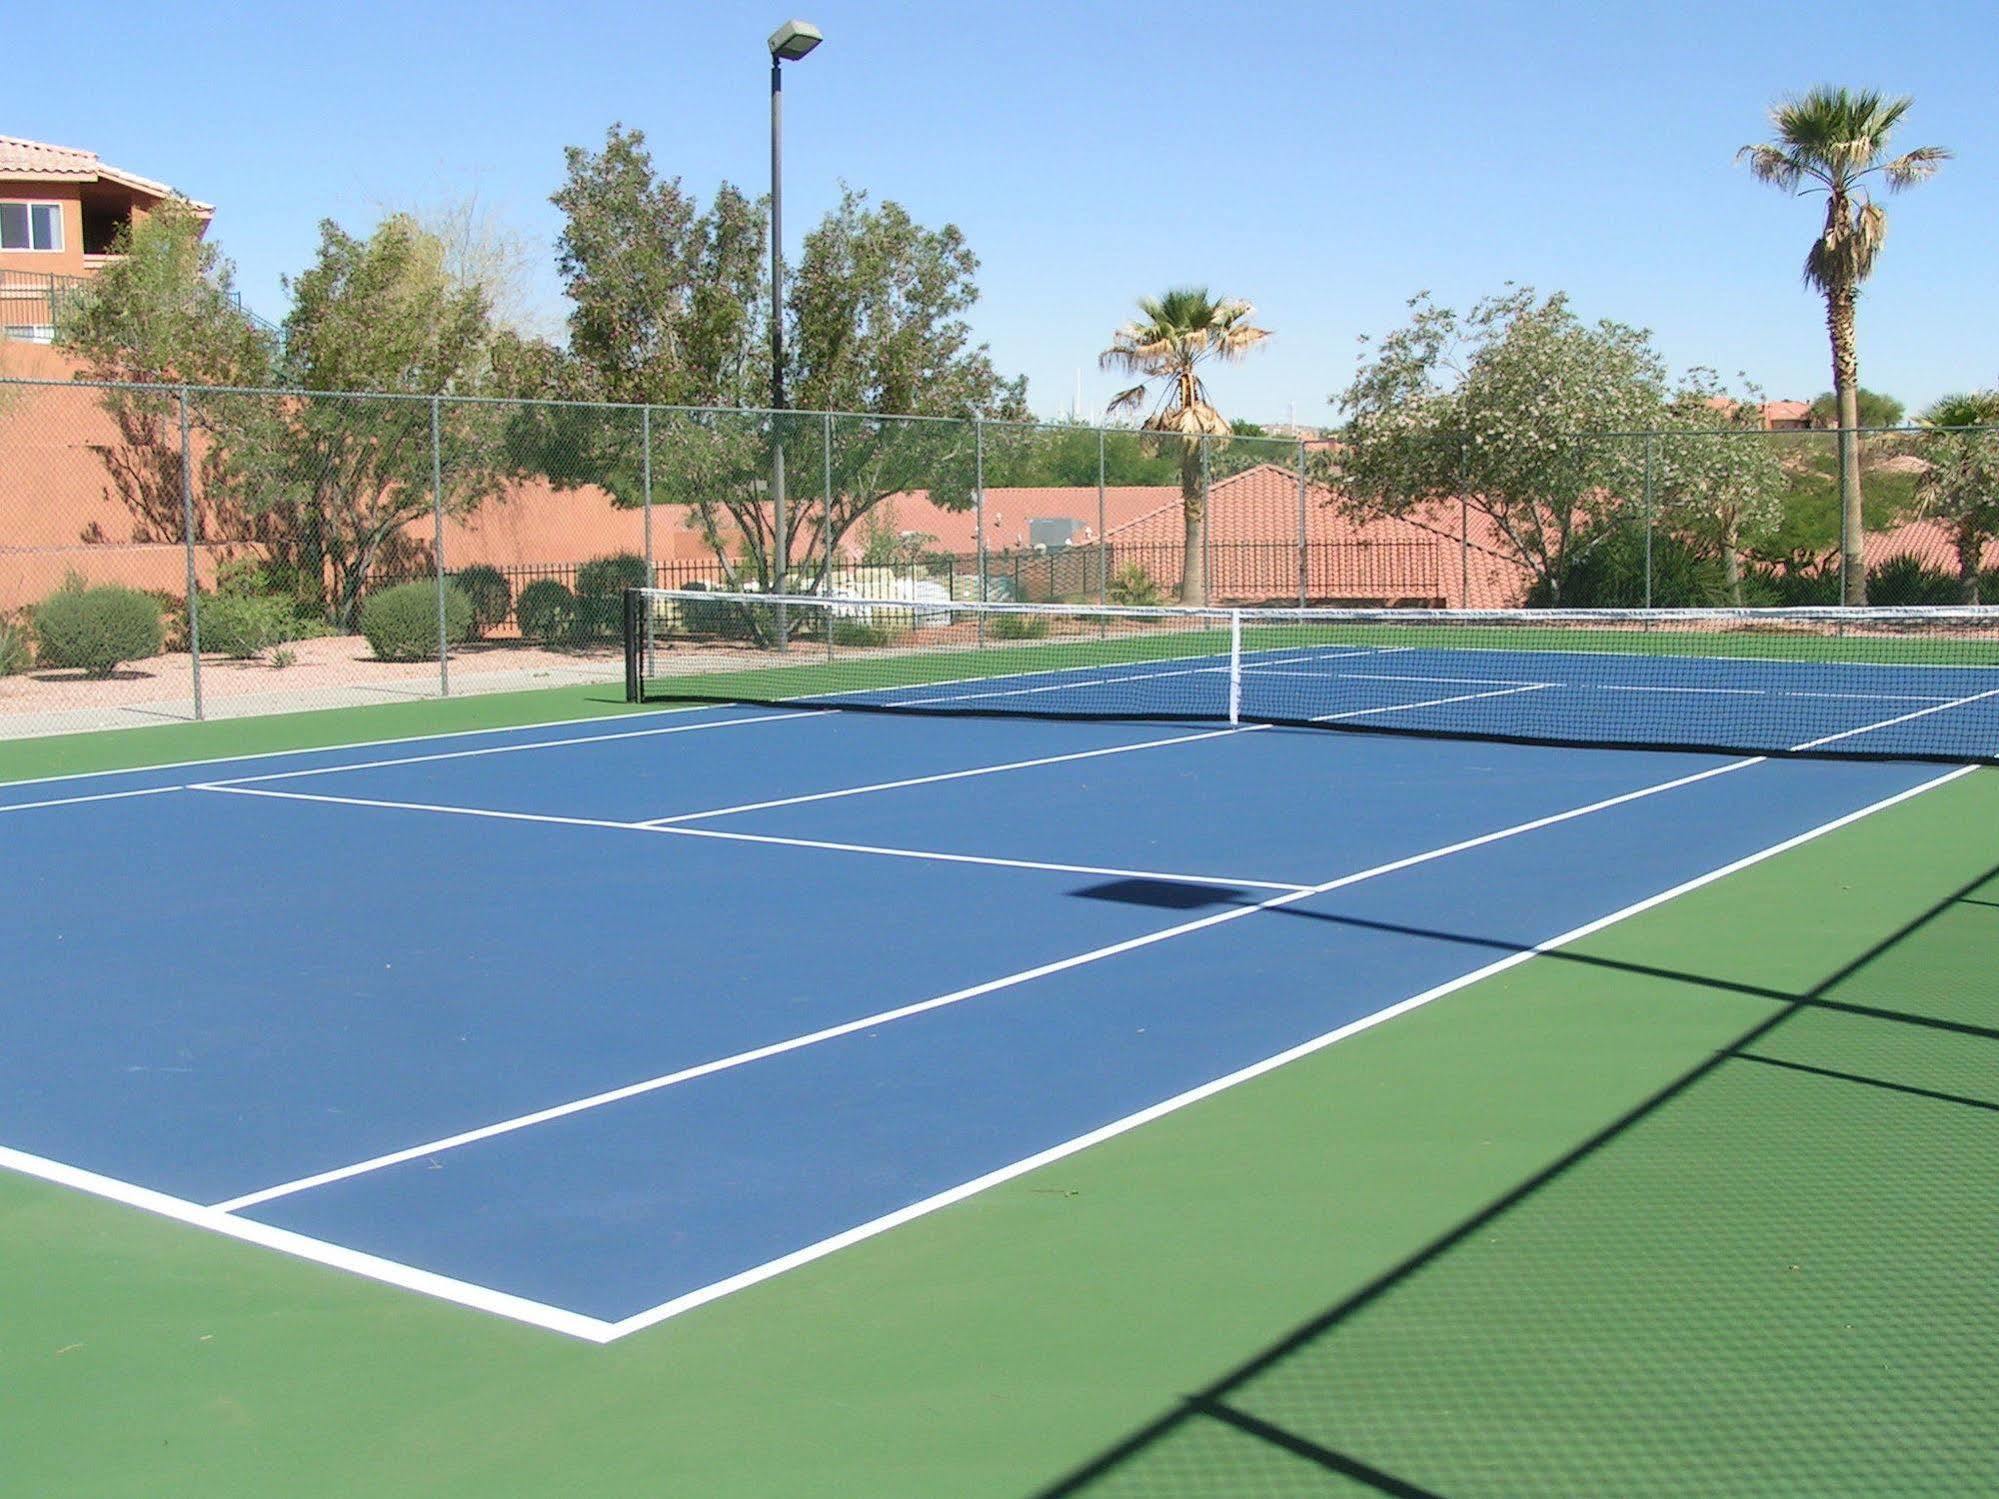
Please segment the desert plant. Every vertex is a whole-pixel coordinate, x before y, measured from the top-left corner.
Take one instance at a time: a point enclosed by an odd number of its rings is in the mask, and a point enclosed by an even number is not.
[[[1159,585],[1140,564],[1131,563],[1120,567],[1112,574],[1107,589],[1109,601],[1113,604],[1127,606],[1156,606],[1162,602],[1163,594]]]
[[[577,601],[570,589],[554,579],[542,579],[526,584],[515,603],[515,615],[522,638],[539,641],[565,640],[572,632],[577,614]]]
[[[1890,559],[1869,570],[1867,586],[1869,603],[1886,606],[1926,606],[1954,604],[1963,601],[1960,579],[1946,570],[1929,565],[1911,554]]]
[[[450,581],[465,593],[471,602],[473,610],[471,638],[482,638],[504,624],[513,607],[512,587],[499,569],[487,564],[474,564],[450,574]]]
[[[439,647],[438,585],[428,582],[411,582],[370,594],[361,606],[359,627],[379,661],[412,661],[435,657]],[[461,643],[471,630],[472,600],[453,584],[444,585],[444,636],[448,643]]]
[[[0,614],[0,676],[8,676],[27,670],[31,660],[28,626],[19,615]]]
[[[834,645],[856,648],[863,648],[887,646],[896,642],[907,633],[907,625],[891,617],[879,620],[862,616],[850,617],[836,617],[833,623]]]
[[[224,592],[201,600],[199,624],[201,646],[205,652],[214,652],[233,659],[250,659],[279,644],[296,638],[298,623],[290,600],[267,595]]]
[[[990,617],[990,633],[994,639],[1006,641],[1036,640],[1046,638],[1049,630],[1049,621],[1045,615],[1018,613],[1001,613]]]
[[[91,677],[109,677],[121,663],[157,655],[162,650],[163,636],[160,605],[144,592],[116,585],[87,587],[73,575],[57,591],[34,608],[37,665],[47,668],[81,670]]]

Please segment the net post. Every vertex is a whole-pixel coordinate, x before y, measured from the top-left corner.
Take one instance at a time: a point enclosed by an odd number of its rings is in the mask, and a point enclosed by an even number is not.
[[[196,524],[191,467],[191,446],[187,387],[183,384],[177,393],[180,449],[179,456],[185,554],[187,627],[191,669],[194,719],[201,720],[204,716],[200,653],[198,578],[195,545]]]
[[[640,622],[644,593],[640,590],[627,588],[623,596],[622,640],[625,664],[625,702],[638,703],[644,701],[643,668],[640,647],[643,632]]]
[[[1242,667],[1242,638],[1241,627],[1242,611],[1238,608],[1229,611],[1230,646],[1229,651],[1229,688],[1228,721],[1232,725],[1240,724],[1241,715]]]
[[[1298,602],[1300,608],[1307,607],[1309,586],[1309,551],[1306,444],[1302,437],[1298,441],[1297,460],[1297,492]]]
[[[831,413],[823,413],[822,420],[823,517],[825,551],[825,574],[821,592],[829,601],[821,616],[825,637],[827,659],[831,662],[834,652],[834,617],[831,605],[835,559],[835,535],[833,522],[834,496],[832,455],[833,437],[833,418]]]
[[[973,421],[975,448],[974,503],[977,538],[977,599],[980,607],[976,612],[978,645],[982,649],[986,643],[986,625],[984,605],[988,600],[987,565],[987,549],[984,516],[983,428],[981,418],[974,416]]]
[[[441,453],[441,397],[433,395],[430,402],[431,475],[432,484],[434,561],[440,676],[440,695],[448,698],[450,689],[448,667],[448,639],[443,522]]]

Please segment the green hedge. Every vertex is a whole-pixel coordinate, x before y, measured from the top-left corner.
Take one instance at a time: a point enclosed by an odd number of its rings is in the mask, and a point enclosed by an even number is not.
[[[554,579],[542,579],[528,584],[522,589],[515,605],[515,616],[521,636],[530,641],[559,641],[568,639],[574,629],[577,613],[577,601],[570,589]]]
[[[37,665],[53,669],[78,669],[93,677],[109,677],[121,663],[158,655],[164,643],[159,603],[145,593],[113,584],[88,588],[74,578],[34,608]]]
[[[994,639],[1009,641],[1032,640],[1047,638],[1050,623],[1045,615],[1003,613],[990,616],[990,631]]]
[[[411,582],[369,595],[361,607],[359,628],[380,661],[412,661],[435,658],[438,651],[438,588],[434,582]],[[454,584],[444,585],[446,640],[454,644],[464,641],[472,628],[473,606],[467,595]]]
[[[581,640],[618,639],[622,630],[623,595],[627,589],[647,586],[648,569],[643,556],[621,553],[590,560],[577,568],[575,634]]]
[[[482,638],[503,625],[513,607],[512,589],[506,577],[495,567],[485,564],[474,564],[450,574],[450,582],[463,591],[471,602],[473,611],[471,638]]]

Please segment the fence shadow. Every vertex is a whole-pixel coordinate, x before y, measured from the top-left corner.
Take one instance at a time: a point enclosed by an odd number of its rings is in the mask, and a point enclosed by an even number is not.
[[[1920,1473],[1924,1492],[1986,1492],[1999,1396],[1987,1374],[1999,1312],[1974,1286],[1989,1285],[1999,1214],[1987,1186],[1999,1176],[1999,1055],[1983,1052],[1999,988],[1964,990],[1974,909],[1995,907],[1996,864],[1800,994],[1560,951],[1545,956],[1772,999],[1774,1012],[1546,1167],[1036,1497],[1337,1492],[1409,1496],[1546,1493],[1735,1493],[1773,1484],[1787,1492],[1881,1493]],[[1818,1065],[1827,1044],[1866,1056],[1866,1071]],[[1492,938],[1421,933],[1505,949]]]

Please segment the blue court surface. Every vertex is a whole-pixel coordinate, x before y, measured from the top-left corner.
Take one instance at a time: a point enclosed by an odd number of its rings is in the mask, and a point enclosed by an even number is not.
[[[1344,735],[1284,726],[887,715],[795,707],[722,706],[0,787],[0,812],[18,896],[0,907],[0,948],[12,954],[0,1072],[0,1162],[348,1270],[580,1337],[605,1341],[868,1236],[1515,962],[1544,947],[1958,772],[1899,760],[1803,760]],[[1984,691],[1991,675],[1854,668],[1866,681],[1873,722]],[[1383,677],[1365,685],[1420,719],[1440,684]],[[1844,699],[1810,699],[1808,730],[1839,734],[1870,721]],[[1513,679],[1486,653],[1395,674]],[[1752,661],[1744,690],[1835,691]]]

